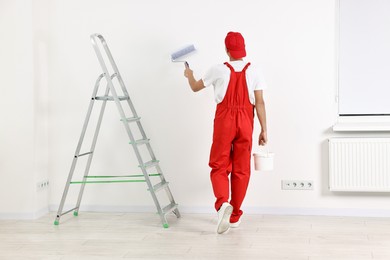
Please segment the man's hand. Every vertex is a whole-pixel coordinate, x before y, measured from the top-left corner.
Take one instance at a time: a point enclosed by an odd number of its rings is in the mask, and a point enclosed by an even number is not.
[[[258,144],[262,146],[266,145],[266,144],[268,140],[267,136],[267,132],[263,131],[262,130],[259,136]]]
[[[184,71],[184,76],[187,78],[193,78],[193,72],[187,65]]]
[[[188,82],[191,88],[194,92],[196,92],[204,88],[205,88],[204,84],[202,79],[201,79],[197,81],[194,77],[193,72],[194,71],[190,69],[188,64],[189,63],[185,62],[185,66],[184,75],[188,80]]]

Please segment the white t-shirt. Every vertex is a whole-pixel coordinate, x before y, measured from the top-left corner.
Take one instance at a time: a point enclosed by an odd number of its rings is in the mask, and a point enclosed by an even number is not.
[[[202,79],[205,86],[206,87],[213,85],[214,87],[214,92],[215,100],[217,104],[222,102],[227,91],[228,86],[230,79],[230,69],[224,64],[219,64],[210,68],[205,74]],[[250,101],[254,106],[255,102],[254,90],[263,90],[267,88],[261,69],[257,68],[252,64],[247,68],[246,72],[246,76],[249,98]],[[229,63],[237,72],[242,71],[245,66],[248,62],[242,61],[231,61],[227,63]]]

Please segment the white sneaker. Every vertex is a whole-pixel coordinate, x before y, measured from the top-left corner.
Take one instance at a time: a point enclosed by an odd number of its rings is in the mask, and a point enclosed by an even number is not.
[[[233,209],[233,207],[228,203],[226,202],[222,204],[222,205],[218,212],[218,216],[217,233],[220,234],[224,233],[228,231],[230,227],[230,217],[232,213]]]
[[[238,228],[241,222],[241,220],[238,220],[238,221],[234,223],[230,223],[230,227],[233,228]]]

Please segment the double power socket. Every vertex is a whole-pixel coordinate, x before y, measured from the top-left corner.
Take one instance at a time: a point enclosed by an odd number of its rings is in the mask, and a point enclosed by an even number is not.
[[[282,190],[313,190],[314,188],[313,181],[303,180],[282,180],[281,185],[282,183]]]
[[[48,188],[49,186],[49,180],[42,180],[44,181],[37,182],[36,186],[36,190],[39,191],[41,191]]]

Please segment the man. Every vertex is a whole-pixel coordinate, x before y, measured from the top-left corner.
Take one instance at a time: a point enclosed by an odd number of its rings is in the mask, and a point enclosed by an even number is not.
[[[240,218],[242,214],[241,205],[244,199],[250,178],[252,141],[254,114],[255,108],[261,127],[261,131],[258,141],[258,145],[265,145],[267,141],[266,112],[263,97],[263,90],[266,86],[260,71],[242,60],[246,55],[244,36],[237,32],[229,32],[225,39],[226,52],[230,61],[223,64],[217,65],[208,70],[202,79],[196,80],[187,63],[184,73],[192,90],[196,92],[208,86],[213,85],[217,105],[214,123],[213,143],[210,152],[211,182],[216,199],[215,208],[218,212],[218,218],[217,233],[221,234],[227,232],[230,227],[238,227],[241,222]],[[229,176],[230,172],[231,197],[229,190]]]

